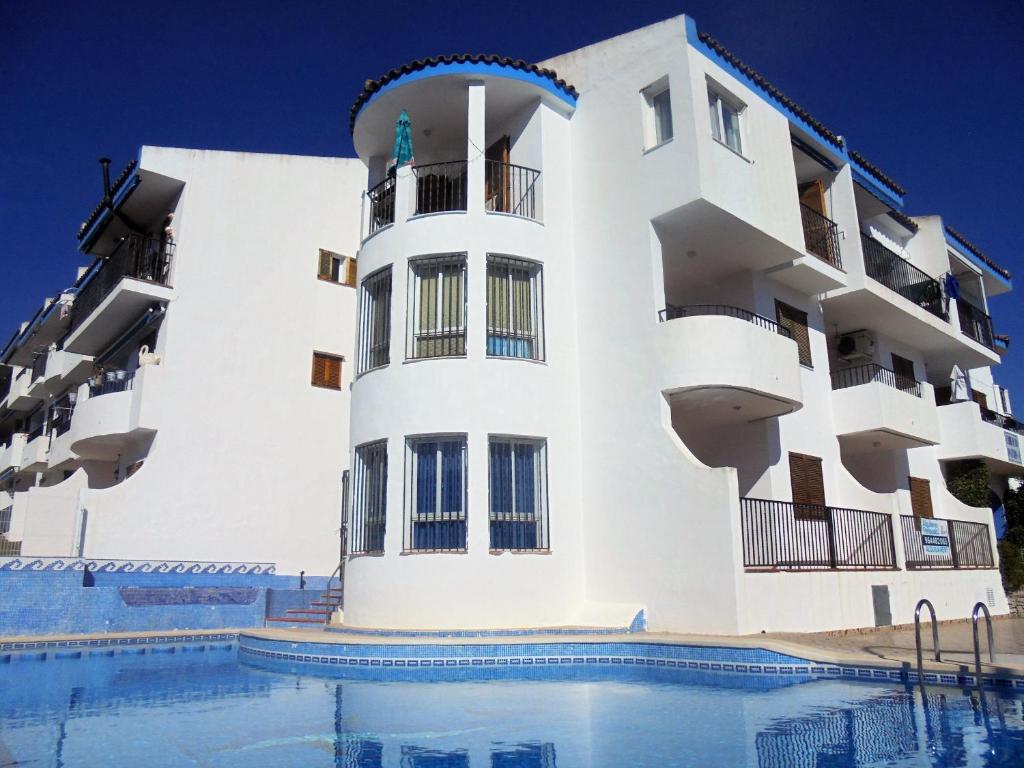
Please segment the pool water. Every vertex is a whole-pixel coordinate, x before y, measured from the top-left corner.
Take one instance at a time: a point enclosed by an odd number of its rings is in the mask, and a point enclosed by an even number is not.
[[[238,663],[234,647],[198,651],[178,648],[174,652],[14,662],[0,665],[0,768],[19,766],[234,766],[250,768],[283,766],[537,768],[587,766],[733,766],[837,768],[851,766],[1024,766],[1024,719],[1020,695],[931,687],[925,695],[909,687],[838,681],[793,683],[649,668],[521,670],[517,679],[431,681],[425,678],[400,681],[339,680],[259,669]]]

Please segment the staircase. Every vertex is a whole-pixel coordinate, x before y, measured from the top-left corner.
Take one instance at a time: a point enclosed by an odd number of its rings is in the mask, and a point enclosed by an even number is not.
[[[266,622],[269,627],[275,624],[315,624],[322,625],[327,623],[331,614],[341,605],[342,591],[341,587],[328,587],[327,591],[320,594],[319,599],[311,602],[308,608],[298,608],[286,609],[284,616],[267,617]]]

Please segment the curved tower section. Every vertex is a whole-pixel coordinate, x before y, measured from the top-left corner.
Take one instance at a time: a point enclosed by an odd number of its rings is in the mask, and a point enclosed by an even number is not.
[[[496,57],[454,57],[416,62],[369,83],[353,108],[351,126],[356,151],[369,170],[363,216],[363,240],[358,259],[359,313],[356,371],[352,389],[352,491],[346,569],[346,623],[355,626],[406,628],[474,628],[557,625],[574,621],[584,598],[574,271],[571,259],[571,153],[569,123],[575,108],[576,92],[551,71]]]

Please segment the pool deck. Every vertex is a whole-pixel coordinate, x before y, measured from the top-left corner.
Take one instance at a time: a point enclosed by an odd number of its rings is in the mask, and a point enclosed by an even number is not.
[[[563,628],[570,633],[558,634],[555,627],[537,635],[495,635],[471,637],[445,637],[436,635],[404,636],[344,632],[343,627],[335,626],[329,633],[320,627],[291,629],[279,628],[197,630],[178,630],[80,635],[12,636],[0,637],[0,643],[56,642],[95,639],[114,641],[120,638],[161,638],[189,640],[234,633],[290,643],[317,643],[341,645],[526,645],[540,643],[646,643],[765,649],[824,663],[892,668],[916,667],[916,657],[913,626],[817,633],[775,633],[740,636],[726,636],[652,632],[584,634],[577,628]],[[926,670],[946,673],[974,671],[972,629],[970,620],[940,622],[939,629],[943,660],[936,663],[928,651],[931,644],[931,629],[929,625],[922,626]],[[993,620],[996,650],[996,664],[988,663],[986,639],[982,628],[982,666],[985,674],[1007,674],[1017,677],[1024,676],[1024,618],[998,617]]]

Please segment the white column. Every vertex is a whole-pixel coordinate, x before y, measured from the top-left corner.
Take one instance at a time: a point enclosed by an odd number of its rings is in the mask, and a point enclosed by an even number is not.
[[[468,90],[467,131],[467,156],[468,161],[467,176],[467,212],[472,215],[484,212],[484,191],[486,138],[485,129],[485,87],[483,81],[471,81],[467,84]]]

